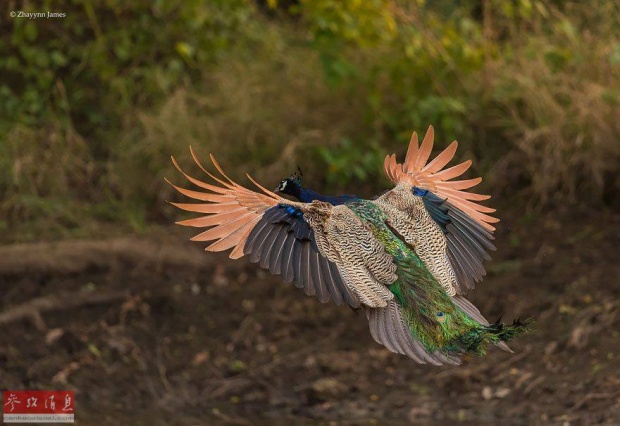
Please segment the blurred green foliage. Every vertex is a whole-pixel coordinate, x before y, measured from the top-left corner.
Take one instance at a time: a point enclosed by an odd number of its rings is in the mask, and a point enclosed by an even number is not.
[[[376,180],[380,178],[380,170],[377,166],[384,162],[385,152],[376,143],[366,146],[368,144],[354,144],[349,138],[344,138],[335,146],[329,148],[325,147],[320,147],[319,152],[322,159],[328,166],[325,176],[327,184],[333,187],[338,187],[354,178],[360,181],[372,180]],[[364,149],[359,149],[360,145],[364,146]]]
[[[93,142],[97,143],[104,128],[119,125],[124,114],[131,109],[152,105],[159,101],[181,83],[199,81],[204,70],[214,65],[236,39],[249,40],[244,31],[251,22],[251,8],[244,0],[224,0],[214,1],[192,0],[180,3],[163,1],[77,0],[61,4],[48,0],[41,3],[24,2],[22,10],[27,12],[62,11],[67,17],[54,19],[36,19],[12,18],[10,32],[3,40],[2,80],[0,87],[2,98],[0,113],[10,124],[16,121],[35,126],[42,122],[63,118],[83,135],[95,135]]]
[[[35,238],[39,234],[92,233],[86,222],[128,225],[120,228],[139,230],[174,214],[165,201],[174,195],[162,178],[175,176],[168,155],[178,156],[182,165],[190,163],[186,147],[192,143],[204,157],[209,149],[239,178],[246,170],[272,185],[302,161],[312,186],[370,195],[388,185],[381,177],[384,154],[403,153],[412,130],[423,133],[430,123],[436,127],[438,148],[457,138],[461,143],[460,156],[474,158],[477,169],[497,193],[520,192],[536,206],[613,203],[620,184],[617,172],[620,160],[620,5],[613,1],[598,0],[588,3],[554,0],[435,0],[309,0],[289,1],[211,0],[167,1],[73,0],[62,4],[49,0],[36,5],[27,1],[10,3],[14,10],[64,12],[67,17],[44,19],[11,18],[0,26],[0,186],[0,229],[7,230],[7,240]]]

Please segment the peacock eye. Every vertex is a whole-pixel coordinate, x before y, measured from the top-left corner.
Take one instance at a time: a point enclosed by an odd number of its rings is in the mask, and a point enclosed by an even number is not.
[[[442,323],[445,322],[446,318],[445,314],[442,312],[437,312],[437,314],[436,314],[438,322]]]
[[[285,188],[287,184],[287,180],[282,180],[280,183],[279,188],[277,188],[281,191],[283,191]]]

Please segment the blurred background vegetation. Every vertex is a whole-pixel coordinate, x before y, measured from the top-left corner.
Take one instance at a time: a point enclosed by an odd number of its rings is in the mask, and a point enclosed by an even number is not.
[[[485,177],[486,190],[512,203],[525,204],[533,211],[573,208],[613,208],[618,206],[620,147],[620,5],[617,1],[505,0],[279,0],[190,0],[185,2],[100,0],[71,0],[58,8],[56,2],[8,1],[0,8],[0,228],[3,242],[70,236],[91,236],[109,230],[142,232],[153,224],[170,222],[177,215],[165,201],[173,195],[163,176],[179,181],[168,156],[173,155],[189,167],[188,145],[194,146],[202,157],[213,151],[232,176],[244,182],[245,171],[272,186],[301,164],[306,182],[317,189],[369,195],[389,185],[381,173],[385,153],[404,153],[411,131],[424,132],[430,123],[436,127],[438,149],[457,139],[461,144],[458,156],[474,158],[474,172]],[[8,18],[10,10],[38,11],[58,9],[67,15],[61,19]]]

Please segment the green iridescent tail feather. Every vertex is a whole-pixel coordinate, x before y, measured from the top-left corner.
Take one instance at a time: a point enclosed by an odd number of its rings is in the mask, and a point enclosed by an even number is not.
[[[527,326],[532,320],[516,321],[509,326],[498,322],[489,325],[480,315],[477,319],[457,304],[439,283],[412,248],[408,245],[387,226],[385,214],[375,206],[367,202],[359,202],[348,205],[370,228],[375,238],[382,243],[387,253],[391,255],[397,267],[396,274],[398,279],[388,288],[394,295],[394,300],[400,307],[402,319],[416,341],[420,342],[429,354],[440,353],[447,355],[484,355],[491,344],[499,344],[507,341],[527,330]],[[504,345],[503,349],[510,350]]]
[[[494,323],[487,325],[482,325],[472,329],[468,332],[458,336],[452,341],[453,351],[459,348],[467,354],[484,355],[489,344],[496,344],[500,342],[507,342],[517,336],[529,331],[534,318],[529,318],[522,320],[518,318],[510,325],[502,323],[501,318]]]

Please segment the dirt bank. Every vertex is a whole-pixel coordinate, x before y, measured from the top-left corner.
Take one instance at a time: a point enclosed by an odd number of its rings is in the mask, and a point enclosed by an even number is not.
[[[324,305],[244,261],[231,262],[223,255],[204,254],[199,244],[187,242],[179,235],[163,239],[128,239],[99,242],[71,241],[60,243],[0,247],[0,388],[68,388],[77,391],[77,419],[80,424],[264,424],[332,421],[345,424],[389,424],[449,422],[505,424],[620,424],[620,257],[620,215],[605,214],[541,219],[530,222],[505,219],[498,233],[498,251],[489,267],[489,276],[470,297],[490,319],[535,315],[538,321],[534,331],[513,343],[514,355],[493,351],[485,358],[468,359],[460,367],[421,366],[383,349],[371,339],[363,313],[356,314],[348,308]]]

